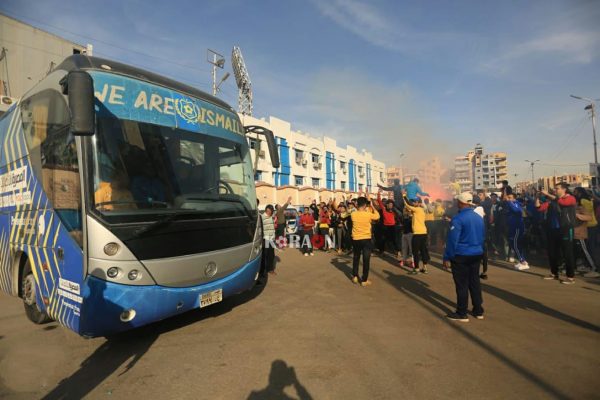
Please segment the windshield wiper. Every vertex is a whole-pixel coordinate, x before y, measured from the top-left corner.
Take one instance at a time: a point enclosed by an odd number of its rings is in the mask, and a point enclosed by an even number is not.
[[[251,213],[251,209],[247,207],[245,203],[239,198],[233,197],[223,197],[205,196],[193,195],[189,197],[185,196],[187,200],[204,200],[214,202],[222,201],[229,202],[237,203],[241,204],[245,214],[248,218],[252,219]]]
[[[132,235],[129,238],[125,239],[126,241],[131,240],[138,238],[142,235],[163,226],[169,225],[177,216],[182,214],[174,213],[170,213],[164,215],[159,219],[150,224],[140,228],[134,231]]]
[[[103,202],[95,204],[96,208],[100,209],[104,206],[108,205],[123,204],[135,204],[150,205],[154,206],[159,205],[165,207],[163,208],[168,208],[168,203],[159,201],[149,200],[142,201],[130,200],[115,200],[117,201],[113,201]]]

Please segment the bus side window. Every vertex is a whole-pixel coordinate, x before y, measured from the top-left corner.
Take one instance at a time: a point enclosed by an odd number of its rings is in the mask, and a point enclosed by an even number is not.
[[[54,210],[75,241],[82,247],[82,207],[79,169],[75,139],[69,130],[70,117],[68,107],[63,97],[59,92],[52,90],[45,90],[35,94],[22,102],[21,108],[24,132],[30,156],[31,165],[38,180],[42,182],[45,193],[51,203]]]

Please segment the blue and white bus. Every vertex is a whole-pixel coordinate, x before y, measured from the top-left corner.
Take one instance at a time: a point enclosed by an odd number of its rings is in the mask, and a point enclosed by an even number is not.
[[[244,127],[232,108],[220,100],[196,89],[149,72],[111,61],[82,55],[70,56],[5,113],[0,120],[0,290],[22,298],[27,317],[36,324],[54,320],[83,336],[106,336],[166,318],[192,309],[206,306],[253,287],[259,271],[262,240],[251,159],[246,133],[264,134],[274,166],[278,168],[279,158],[272,132],[257,126]]]

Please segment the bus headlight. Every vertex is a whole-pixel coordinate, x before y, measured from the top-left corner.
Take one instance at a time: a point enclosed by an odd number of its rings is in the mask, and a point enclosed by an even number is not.
[[[133,269],[128,273],[128,277],[130,281],[131,279],[132,281],[138,279],[138,278],[140,275],[139,271],[135,269]]]
[[[119,273],[119,268],[117,267],[112,267],[107,270],[107,275],[108,277],[113,279],[117,277]]]
[[[117,243],[111,242],[104,246],[104,251],[106,255],[112,256],[116,255],[119,250],[119,246]]]

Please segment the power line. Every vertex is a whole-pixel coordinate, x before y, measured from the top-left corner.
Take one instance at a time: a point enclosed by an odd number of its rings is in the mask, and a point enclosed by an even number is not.
[[[571,134],[567,136],[560,147],[555,155],[551,157],[551,159],[555,159],[559,157],[568,147],[575,138],[581,133],[586,121],[586,117],[583,117],[579,124]]]
[[[196,67],[190,65],[177,62],[170,59],[164,58],[125,47],[101,40],[85,35],[77,33],[67,30],[63,28],[57,27],[35,19],[18,13],[11,12],[12,15],[17,16],[60,31],[83,38],[110,46],[124,51],[141,55],[147,57],[159,60],[175,65],[182,67],[187,68],[201,72],[208,72],[207,70]]]
[[[2,38],[1,40],[0,38],[0,42],[4,42],[13,44],[14,45],[21,46],[36,50],[48,54],[55,55],[61,57],[65,57],[65,55],[49,51],[45,49],[38,48],[33,46],[27,45],[9,40]]]
[[[542,163],[538,165],[540,165],[544,166],[561,167],[574,167],[585,166],[589,165],[588,163],[578,164],[550,164]]]

